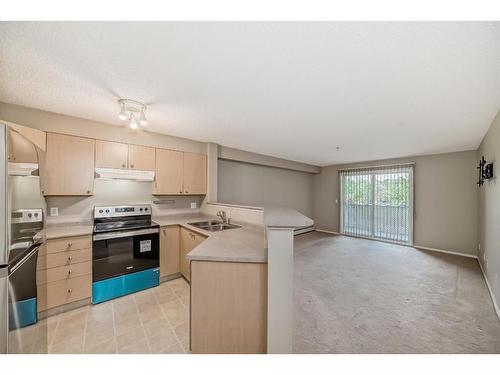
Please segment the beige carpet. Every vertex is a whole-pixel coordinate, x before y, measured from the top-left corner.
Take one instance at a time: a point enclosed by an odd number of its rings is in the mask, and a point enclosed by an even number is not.
[[[500,353],[500,322],[497,317],[478,263],[475,259],[418,250],[412,248],[373,241],[312,232],[295,238],[295,313],[294,352],[299,353]]]

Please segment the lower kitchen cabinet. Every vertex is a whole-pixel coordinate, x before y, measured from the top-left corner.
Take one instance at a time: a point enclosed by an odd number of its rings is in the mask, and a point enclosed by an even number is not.
[[[207,237],[196,232],[189,230],[185,228],[181,227],[180,232],[180,271],[183,276],[190,282],[190,265],[186,255],[193,249],[206,239]]]
[[[180,273],[180,229],[178,225],[166,226],[161,228],[160,233],[160,277],[165,277]]]
[[[50,309],[91,297],[92,275],[92,261],[91,236],[79,236],[49,240],[40,248],[37,265],[37,289],[38,311],[42,311]]]
[[[190,310],[190,344],[191,352],[195,354],[261,354],[267,352],[267,264],[261,263],[245,263],[210,261],[195,261],[191,262],[191,283],[190,291],[191,295]]]

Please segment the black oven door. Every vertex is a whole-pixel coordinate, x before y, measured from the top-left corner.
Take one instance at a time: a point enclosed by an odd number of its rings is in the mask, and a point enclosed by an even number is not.
[[[159,267],[159,228],[149,228],[130,231],[102,233],[94,234],[93,239],[93,281],[95,282],[113,277],[149,269]]]

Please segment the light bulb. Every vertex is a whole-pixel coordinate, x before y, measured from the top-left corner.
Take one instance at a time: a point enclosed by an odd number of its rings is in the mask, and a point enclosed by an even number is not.
[[[145,126],[148,124],[147,120],[145,116],[144,110],[142,108],[139,120],[140,125]]]
[[[121,110],[118,115],[118,118],[123,121],[125,121],[127,119],[127,115],[125,111],[125,107],[123,103],[121,105]]]
[[[131,129],[137,129],[138,125],[136,120],[134,116],[133,115],[132,113],[130,116],[130,120],[129,125]]]

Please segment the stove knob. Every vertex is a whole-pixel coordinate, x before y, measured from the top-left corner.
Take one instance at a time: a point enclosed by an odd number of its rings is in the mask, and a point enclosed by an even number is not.
[[[146,211],[148,211],[148,208],[143,209]]]
[[[32,216],[32,214],[30,213],[28,213],[28,217],[31,218]]]
[[[140,208],[140,211],[143,211],[143,208]]]
[[[103,210],[101,209],[100,208],[99,213],[103,213]]]
[[[109,213],[109,209],[106,209],[106,213]]]
[[[37,217],[38,217],[38,213],[34,213],[34,216]]]

